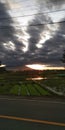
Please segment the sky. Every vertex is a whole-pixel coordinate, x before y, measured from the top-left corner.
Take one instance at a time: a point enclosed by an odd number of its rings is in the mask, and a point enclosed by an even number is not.
[[[65,65],[61,61],[63,53],[65,49],[65,0],[0,0],[0,61],[8,67],[6,68],[11,68],[15,67],[22,66],[29,64],[33,64],[37,63],[42,64],[46,66],[57,67],[57,66],[61,67]]]

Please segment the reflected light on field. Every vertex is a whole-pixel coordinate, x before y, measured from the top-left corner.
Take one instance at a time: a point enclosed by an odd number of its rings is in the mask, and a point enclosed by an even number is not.
[[[44,77],[39,77],[35,78],[28,78],[25,80],[37,80],[48,79],[46,77],[42,78]]]

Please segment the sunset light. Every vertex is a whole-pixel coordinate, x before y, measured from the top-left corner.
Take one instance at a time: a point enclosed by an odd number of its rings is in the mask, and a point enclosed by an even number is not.
[[[45,77],[46,78],[41,77],[36,77],[38,78],[28,78],[25,80],[37,80],[48,79]]]
[[[25,65],[28,67],[35,70],[48,70],[46,69],[51,70],[64,70],[64,67],[54,67],[48,66],[41,64],[32,64],[28,65]]]
[[[25,65],[28,67],[36,70],[44,70],[45,69],[45,65],[37,64],[33,64],[29,65]]]
[[[7,66],[5,65],[0,65],[0,68],[3,67]]]

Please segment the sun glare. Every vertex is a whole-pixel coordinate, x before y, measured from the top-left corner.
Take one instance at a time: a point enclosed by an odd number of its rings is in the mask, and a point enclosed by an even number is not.
[[[39,70],[44,70],[45,66],[46,65],[36,64],[32,64],[30,65],[25,65],[28,67],[32,69]]]
[[[5,65],[0,65],[0,68],[5,67],[7,66]]]
[[[48,66],[41,64],[31,64],[29,65],[25,65],[28,67],[35,70],[64,70],[64,67],[54,67]]]

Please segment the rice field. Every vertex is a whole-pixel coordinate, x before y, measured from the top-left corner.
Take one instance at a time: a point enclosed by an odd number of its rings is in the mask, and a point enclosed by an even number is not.
[[[10,82],[4,82],[6,81],[0,83],[0,94],[14,95],[27,96],[37,96],[50,95],[48,91],[44,90],[45,89],[36,84],[30,81],[23,81],[20,83],[11,82],[11,85]]]
[[[54,71],[44,71],[41,76],[44,77],[46,77],[46,79],[43,79],[35,82],[32,80],[26,80],[27,76],[26,75],[22,75],[22,73],[6,73],[8,72],[4,73],[1,73],[0,76],[0,95],[13,95],[28,96],[40,96],[49,95],[47,96],[51,95],[51,92],[50,92],[46,89],[43,87],[45,85],[57,91],[59,91],[65,93],[65,78],[64,74],[65,76],[65,71],[56,71],[58,72]],[[62,73],[61,75],[59,74]]]

